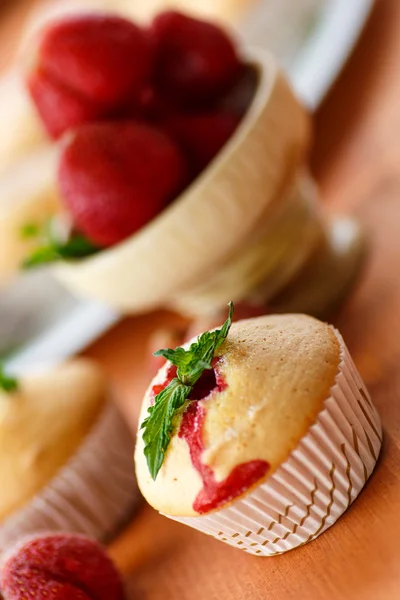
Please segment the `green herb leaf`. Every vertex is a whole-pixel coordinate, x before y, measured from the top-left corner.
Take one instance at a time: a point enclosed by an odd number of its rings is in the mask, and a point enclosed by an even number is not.
[[[164,460],[166,450],[169,444],[170,438],[173,428],[173,419],[176,411],[182,408],[191,390],[191,388],[182,384],[176,377],[157,397],[154,405],[149,408],[149,417],[143,422],[142,426],[145,430],[143,436],[144,441],[146,445],[144,451],[151,476],[155,480]]]
[[[162,356],[178,367],[177,374],[178,379],[187,385],[193,386],[198,380],[205,369],[212,369],[211,362],[215,352],[226,338],[231,327],[234,309],[232,301],[229,305],[229,314],[228,318],[221,329],[204,333],[198,337],[197,341],[190,345],[189,350],[179,347],[174,350],[168,349],[159,350],[153,355],[158,356]]]
[[[26,223],[21,229],[21,236],[22,238],[27,239],[35,238],[39,236],[41,232],[40,227],[37,223]]]
[[[28,269],[42,265],[48,264],[63,259],[77,259],[86,257],[92,255],[101,249],[93,244],[81,234],[73,233],[66,242],[61,243],[55,239],[48,232],[44,243],[35,250],[23,263],[23,268]]]
[[[18,388],[18,383],[17,379],[11,376],[7,375],[4,371],[4,367],[0,364],[0,389],[8,393],[10,393],[17,390]]]
[[[167,449],[169,445],[174,423],[174,418],[181,413],[187,402],[193,387],[206,369],[211,369],[214,353],[227,337],[231,326],[234,308],[232,301],[229,305],[229,316],[221,329],[204,333],[198,337],[197,341],[191,344],[188,351],[181,347],[174,349],[164,349],[156,352],[154,356],[162,356],[168,360],[177,367],[177,377],[170,382],[168,386],[157,395],[153,405],[148,410],[148,416],[141,425],[141,429],[144,429],[143,438],[145,445],[144,452],[151,477],[155,480],[164,460]]]
[[[22,266],[23,269],[29,269],[37,267],[43,265],[52,263],[60,259],[60,255],[56,251],[53,246],[49,245],[50,246],[43,246],[35,250],[28,258],[23,261]]]

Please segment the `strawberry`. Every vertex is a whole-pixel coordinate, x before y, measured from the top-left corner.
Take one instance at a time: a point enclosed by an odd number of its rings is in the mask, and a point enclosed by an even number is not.
[[[37,600],[124,600],[125,596],[120,575],[105,551],[98,543],[79,535],[58,534],[41,536],[27,541],[8,556],[2,566],[0,577],[1,590],[5,600],[24,600],[31,597]]]
[[[67,129],[81,123],[112,114],[129,99],[139,98],[151,78],[153,59],[152,43],[147,32],[128,20],[115,16],[93,14],[67,17],[45,28],[39,39],[34,61],[27,75],[27,85],[41,117],[51,136],[57,138]],[[75,107],[73,111],[69,109],[71,102]],[[58,117],[52,113],[60,112]],[[80,103],[82,108],[78,110]]]
[[[152,23],[150,30],[156,51],[155,68],[155,84],[161,95],[173,96],[175,101],[179,105],[190,106],[202,106],[214,101],[228,89],[235,81],[242,71],[242,64],[238,56],[233,42],[225,31],[216,25],[211,23],[190,17],[175,11],[165,11],[156,16]]]
[[[191,163],[192,168],[195,175],[199,174],[213,159],[231,136],[240,122],[239,118],[230,114],[219,111],[200,114],[182,114],[169,116],[166,121],[166,128],[171,135],[178,141],[187,154]]]
[[[100,246],[108,246],[118,243],[139,229],[159,213],[186,184],[186,168],[183,155],[177,145],[164,133],[147,125],[134,122],[115,122],[83,125],[67,137],[61,156],[59,170],[59,185],[62,199],[73,220],[75,227],[79,230],[92,242]]]
[[[50,136],[56,139],[65,131],[82,123],[91,121],[101,117],[102,113],[102,108],[87,100],[78,97],[76,94],[54,82],[48,77],[39,75],[37,72],[33,75],[28,77],[27,84],[29,88],[30,94],[36,105],[37,110]]]

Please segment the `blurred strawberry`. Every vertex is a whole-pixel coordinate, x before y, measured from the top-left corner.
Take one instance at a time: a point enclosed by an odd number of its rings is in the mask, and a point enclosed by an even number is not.
[[[216,25],[211,23],[190,17],[175,11],[165,11],[154,18],[150,31],[154,42],[156,53],[156,64],[155,85],[159,92],[173,97],[178,106],[204,106],[214,101],[233,84],[242,71],[242,64],[236,52],[235,45],[226,32]]]
[[[62,199],[74,222],[75,227],[94,243],[100,246],[108,246],[118,243],[138,230],[154,217],[176,196],[186,183],[187,176],[184,158],[178,146],[165,133],[147,125],[134,122],[114,122],[83,125],[66,138],[60,161],[59,174],[59,185]]]
[[[124,600],[125,596],[120,575],[105,551],[98,543],[79,535],[53,534],[31,539],[15,550],[3,563],[0,576],[1,591],[6,600],[23,600],[30,598],[37,600],[88,600],[92,598],[98,600]]]
[[[161,125],[166,116],[175,110],[175,108],[168,98],[159,96],[152,86],[147,86],[142,92],[139,98],[130,99],[125,105],[119,108],[117,112],[111,115],[112,120],[138,120],[157,125]]]
[[[35,76],[29,79],[28,83],[31,96],[35,103],[40,116],[48,132],[53,138],[57,138],[63,132],[82,123],[91,121],[101,117],[103,112],[102,108],[87,100],[82,98],[78,98],[76,94],[54,82],[48,77],[39,76],[36,72]]]
[[[233,134],[240,121],[238,117],[220,111],[211,113],[199,114],[189,114],[171,115],[166,120],[166,129],[180,144],[185,151],[191,164],[194,175],[198,175],[213,159]]]
[[[67,129],[88,120],[93,120],[112,113],[129,99],[133,102],[140,96],[150,80],[153,62],[153,50],[149,34],[132,22],[116,16],[86,15],[66,17],[45,28],[39,39],[33,62],[26,76],[28,88],[46,127],[51,136],[57,138]],[[71,102],[76,107],[73,111],[69,109]],[[77,109],[81,103],[82,110]]]

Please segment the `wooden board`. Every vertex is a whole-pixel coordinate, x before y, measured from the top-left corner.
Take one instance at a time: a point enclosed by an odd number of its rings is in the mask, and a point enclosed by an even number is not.
[[[400,598],[400,322],[400,4],[396,0],[381,0],[377,4],[360,44],[329,98],[316,117],[316,140],[311,164],[320,183],[324,202],[329,210],[351,211],[359,216],[370,237],[370,254],[362,279],[344,308],[334,321],[341,330],[368,385],[382,417],[385,433],[384,449],[375,474],[360,497],[335,526],[309,545],[282,556],[262,559],[249,556],[157,515],[150,508],[143,508],[125,532],[110,547],[111,553],[126,575],[132,598],[196,600],[248,600],[270,598],[281,600],[297,599],[308,600],[389,600]],[[89,350],[88,354],[100,360],[115,384],[122,407],[134,426],[143,390],[148,381],[146,370],[146,344],[151,331],[170,322],[169,315],[153,315],[144,318],[127,320]]]

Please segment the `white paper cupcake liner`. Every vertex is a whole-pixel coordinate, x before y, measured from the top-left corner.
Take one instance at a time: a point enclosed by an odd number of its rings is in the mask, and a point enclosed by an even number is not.
[[[0,553],[23,537],[47,531],[55,532],[59,531],[79,533],[88,535],[99,540],[103,540],[111,536],[129,515],[139,497],[132,460],[134,442],[126,424],[116,407],[110,402],[105,408],[90,434],[72,458],[42,490],[26,505],[9,516],[0,526]]]
[[[268,479],[246,495],[226,507],[212,513],[195,517],[169,517],[203,532],[249,553],[261,556],[271,556],[282,553],[312,541],[332,525],[346,510],[359,494],[374,469],[382,443],[382,431],[379,417],[359,374],[339,333],[335,331],[341,345],[341,360],[337,377],[323,408],[319,414],[316,421],[289,456]]]

